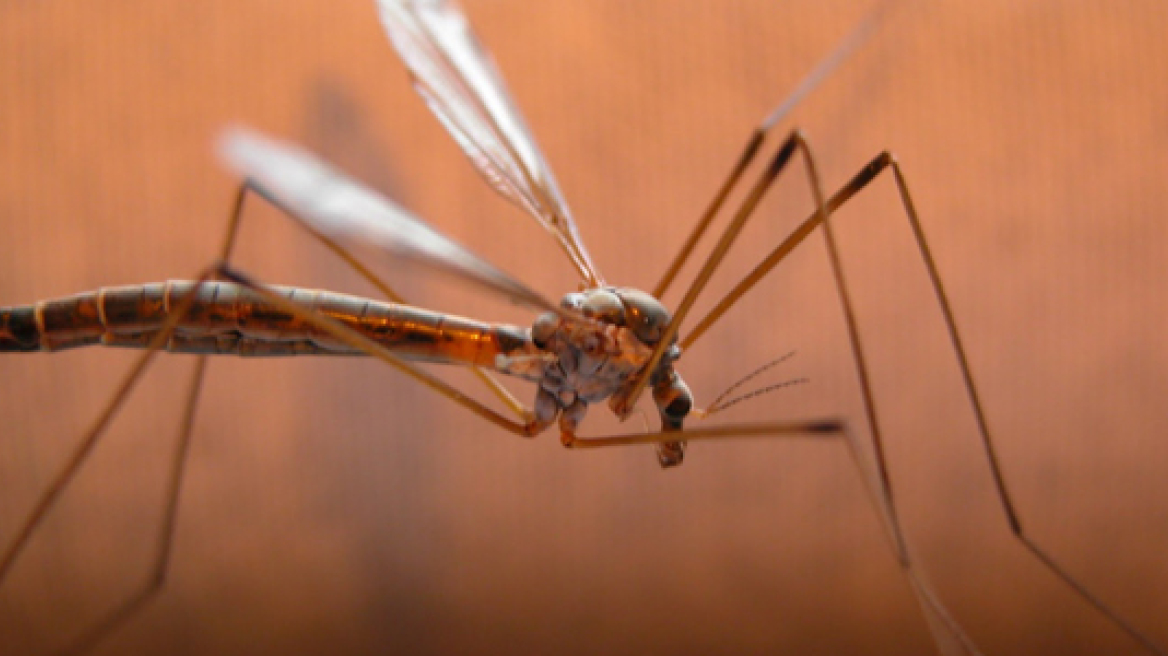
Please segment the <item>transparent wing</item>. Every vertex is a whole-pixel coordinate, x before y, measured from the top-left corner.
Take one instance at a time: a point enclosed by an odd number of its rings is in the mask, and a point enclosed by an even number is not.
[[[558,308],[537,293],[435,230],[390,200],[363,186],[299,148],[277,142],[245,129],[237,128],[228,131],[221,139],[219,152],[231,168],[251,182],[260,193],[315,230],[332,237],[359,240],[414,259],[456,275],[532,308],[560,312]]]
[[[488,182],[503,195],[530,213],[556,238],[589,286],[600,286],[602,280],[585,248],[552,173],[511,100],[490,56],[480,45],[461,9],[451,0],[379,0],[381,20],[399,54],[411,72],[415,88]]]

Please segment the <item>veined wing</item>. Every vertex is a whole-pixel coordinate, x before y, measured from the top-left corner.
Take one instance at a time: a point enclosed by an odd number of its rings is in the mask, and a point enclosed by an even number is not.
[[[264,196],[316,230],[329,236],[361,240],[449,272],[535,309],[561,313],[560,309],[537,293],[445,236],[388,199],[355,181],[299,148],[274,141],[248,130],[237,128],[227,132],[220,140],[220,153],[229,166],[246,179]]]
[[[551,171],[511,100],[490,56],[481,46],[461,10],[453,0],[378,0],[381,20],[393,44],[410,71],[416,89],[476,167],[496,190],[534,216],[558,241],[586,283],[597,287],[603,282],[585,248]]]

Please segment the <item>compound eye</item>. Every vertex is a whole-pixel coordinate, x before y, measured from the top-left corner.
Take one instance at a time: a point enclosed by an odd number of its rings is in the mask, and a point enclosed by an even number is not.
[[[585,301],[585,297],[583,293],[573,292],[567,294],[561,299],[560,306],[565,309],[569,310],[580,311]]]
[[[645,308],[636,308],[629,311],[629,327],[641,342],[647,345],[653,345],[660,341],[663,332],[668,322],[668,315],[654,312],[650,308],[647,312]]]
[[[534,344],[539,348],[543,349],[547,347],[549,342],[559,328],[560,324],[560,319],[558,315],[549,312],[541,315],[536,319],[531,330],[531,337]]]
[[[585,298],[580,309],[585,316],[600,321],[616,325],[625,325],[625,306],[617,295],[610,291],[602,289],[593,289],[585,293]]]
[[[622,289],[617,291],[625,307],[625,314],[627,325],[641,342],[647,345],[653,345],[660,341],[662,334],[671,320],[671,315],[660,302],[646,293],[630,289]]]

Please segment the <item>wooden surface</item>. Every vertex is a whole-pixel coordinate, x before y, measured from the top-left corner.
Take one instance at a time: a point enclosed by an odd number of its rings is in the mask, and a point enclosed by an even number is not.
[[[673,653],[930,654],[929,634],[844,450],[838,445],[754,441],[692,448],[682,469],[661,473],[649,448],[568,454],[551,435],[527,443],[493,429],[370,361],[212,361],[185,482],[167,588],[96,654]],[[950,295],[1025,526],[1057,559],[1162,645],[1168,645],[1168,354],[1165,342],[1168,240],[1168,86],[1164,82],[1168,16],[1159,2],[900,2],[874,39],[787,121],[807,129],[833,189],[884,147],[902,159]],[[216,162],[211,144],[224,125],[240,122],[301,142],[377,186],[475,250],[553,297],[575,287],[572,270],[534,223],[491,193],[416,97],[380,29],[371,2],[121,2],[116,7],[63,1],[0,3],[0,304],[15,304],[110,285],[190,277],[216,254],[235,182]],[[611,282],[651,288],[756,123],[868,9],[852,2],[481,2],[467,7],[555,170],[598,265]],[[1137,654],[1131,644],[1049,576],[1010,538],[940,322],[890,181],[880,181],[836,216],[873,370],[897,493],[912,543],[945,600],[987,654]],[[163,358],[0,591],[0,652],[48,654],[128,594],[144,576],[190,357]],[[795,349],[799,353],[767,382],[807,376],[807,383],[734,408],[725,420],[862,415],[841,320],[818,235],[684,357],[680,368],[702,404],[756,365]],[[94,351],[0,358],[0,539],[7,541],[131,362],[132,353]],[[373,292],[279,215],[256,204],[249,212],[237,263],[265,280],[368,294]],[[805,180],[795,172],[780,181],[703,303],[707,306],[811,210]],[[402,294],[435,309],[524,324],[532,317],[373,255]],[[585,422],[591,435],[620,429],[601,406]]]

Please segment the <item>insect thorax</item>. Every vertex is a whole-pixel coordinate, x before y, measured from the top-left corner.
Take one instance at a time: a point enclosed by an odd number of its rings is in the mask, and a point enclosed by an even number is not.
[[[652,296],[635,289],[604,287],[566,294],[560,306],[578,312],[590,321],[574,321],[549,312],[537,318],[531,330],[532,343],[550,357],[544,363],[535,409],[538,418],[550,422],[563,411],[561,424],[570,429],[582,418],[588,404],[620,397],[622,392],[646,364],[671,318],[669,311]],[[672,343],[649,378],[655,392],[660,387],[684,386],[671,367],[680,355],[680,349]]]

